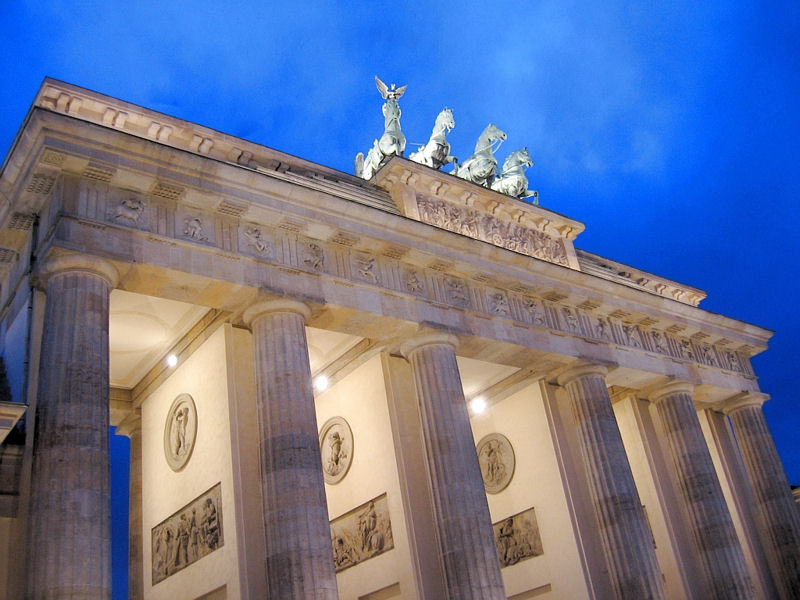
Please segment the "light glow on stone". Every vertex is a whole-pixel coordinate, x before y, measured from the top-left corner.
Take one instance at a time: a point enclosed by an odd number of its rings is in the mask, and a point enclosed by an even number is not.
[[[314,386],[317,391],[322,392],[328,388],[329,384],[329,379],[325,375],[321,375],[316,377],[314,381]]]
[[[177,365],[178,361],[178,357],[174,354],[169,354],[166,359],[166,363],[168,367],[174,367]]]
[[[470,408],[474,414],[480,414],[484,413],[487,407],[487,403],[484,397],[478,396],[473,399],[470,403]]]

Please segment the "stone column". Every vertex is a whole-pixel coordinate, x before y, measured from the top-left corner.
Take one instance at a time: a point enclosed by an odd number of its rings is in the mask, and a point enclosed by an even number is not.
[[[617,598],[630,600],[665,598],[666,594],[652,539],[618,426],[605,380],[607,369],[600,365],[583,364],[571,368],[558,376],[558,383],[565,388],[568,395],[577,432],[591,499],[602,542],[610,579]]]
[[[693,388],[689,383],[673,382],[651,394],[650,399],[656,405],[663,429],[663,433],[673,462],[682,497],[690,519],[692,531],[709,584],[709,597],[720,600],[755,598],[755,591],[745,561],[743,553],[697,414],[691,395]]]
[[[109,350],[108,329],[110,292],[118,277],[114,265],[93,257],[68,255],[47,261],[38,274],[47,296],[43,329],[34,439],[27,559],[27,598],[39,600],[70,598],[108,599],[111,593],[110,571],[109,412]]]
[[[261,465],[266,541],[266,558],[269,598],[294,599],[336,600],[338,596],[332,549],[305,328],[310,311],[306,305],[290,300],[277,300],[255,304],[245,311],[244,320],[252,329],[255,350],[256,388],[259,419],[259,449]]]
[[[723,410],[730,417],[747,472],[755,494],[760,533],[765,546],[775,554],[771,562],[775,567],[776,583],[785,599],[800,598],[800,513],[795,502],[779,456],[765,420],[761,406],[768,396],[754,393],[740,396],[727,404]]]
[[[430,475],[435,517],[440,551],[445,572],[447,596],[450,600],[505,600],[505,594],[489,511],[455,354],[456,338],[450,335],[435,333],[408,340],[400,350],[411,364],[421,414],[423,433]]]
[[[127,417],[117,429],[115,433],[127,436],[130,441],[129,509],[129,550],[128,573],[128,600],[142,600],[143,596],[144,571],[143,564],[142,477],[142,457],[141,416],[140,409],[134,409],[131,415]]]

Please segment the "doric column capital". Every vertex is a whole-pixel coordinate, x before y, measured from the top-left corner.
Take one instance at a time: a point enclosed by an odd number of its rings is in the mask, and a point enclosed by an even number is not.
[[[119,435],[123,435],[130,438],[133,435],[137,433],[141,434],[141,409],[136,408],[130,411],[130,412],[116,428],[115,433]]]
[[[682,393],[687,394],[691,397],[694,390],[694,385],[690,383],[681,381],[673,381],[651,391],[648,395],[648,399],[655,404],[657,404],[669,396]]]
[[[299,301],[288,299],[277,299],[257,302],[249,307],[244,311],[243,318],[245,323],[249,328],[259,318],[265,315],[275,313],[293,313],[300,314],[306,323],[311,315],[311,309],[305,304]]]
[[[744,392],[729,399],[722,404],[721,409],[724,414],[729,415],[740,409],[747,407],[761,407],[770,397],[769,395],[758,392]]]
[[[582,362],[580,362],[569,367],[557,376],[557,383],[561,386],[565,386],[576,379],[588,376],[595,375],[605,378],[608,373],[608,368],[604,365]]]
[[[448,345],[455,349],[458,345],[458,338],[454,335],[443,332],[433,331],[429,331],[417,335],[407,340],[401,345],[400,350],[401,354],[407,359],[416,350],[422,347],[430,345]]]
[[[119,280],[119,273],[114,265],[103,259],[89,255],[67,254],[47,258],[39,267],[37,271],[37,278],[40,286],[45,290],[50,279],[54,276],[69,272],[82,272],[103,278],[108,284],[110,288],[114,288]]]

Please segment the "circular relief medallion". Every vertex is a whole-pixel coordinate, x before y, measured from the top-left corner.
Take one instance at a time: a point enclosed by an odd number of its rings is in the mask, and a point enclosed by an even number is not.
[[[185,393],[177,396],[171,406],[167,416],[164,432],[164,451],[166,460],[173,471],[180,471],[187,463],[192,453],[194,447],[198,423],[195,403],[190,395]]]
[[[515,467],[515,455],[510,441],[500,433],[492,433],[483,437],[477,444],[477,451],[482,477],[487,493],[496,494],[506,488],[512,479]]]
[[[348,423],[341,417],[336,416],[330,419],[323,424],[319,437],[323,471],[325,482],[332,485],[340,482],[346,475],[351,465],[353,454],[353,436]]]

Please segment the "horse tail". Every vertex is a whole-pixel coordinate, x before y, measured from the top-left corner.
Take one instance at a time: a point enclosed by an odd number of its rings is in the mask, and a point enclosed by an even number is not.
[[[362,152],[358,152],[355,158],[355,175],[361,178],[364,170],[364,155]]]

